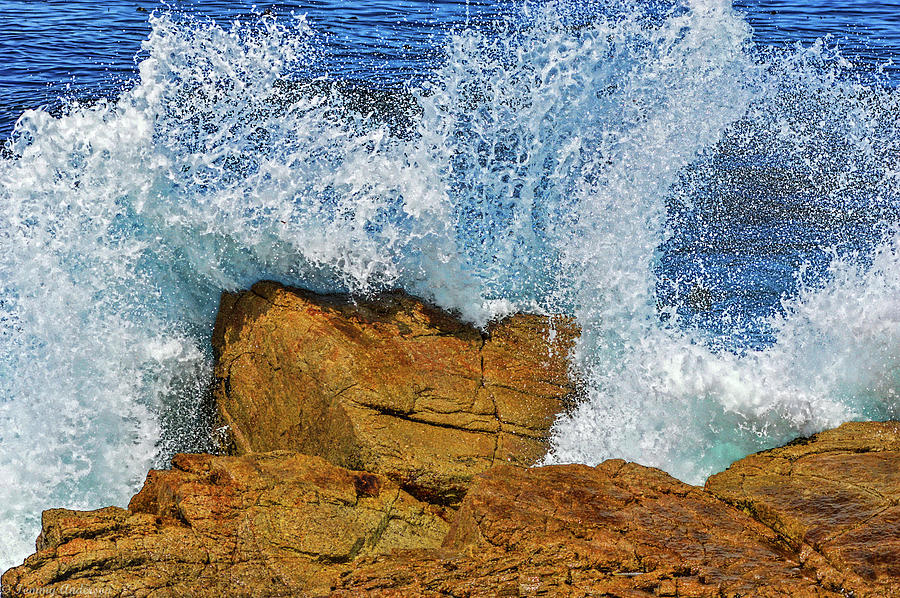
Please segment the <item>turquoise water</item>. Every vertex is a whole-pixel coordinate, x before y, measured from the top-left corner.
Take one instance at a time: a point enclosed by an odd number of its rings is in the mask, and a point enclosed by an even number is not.
[[[368,293],[400,286],[479,324],[516,310],[574,314],[585,331],[571,360],[588,386],[581,405],[556,425],[548,463],[628,458],[696,482],[745,454],[851,419],[896,417],[900,339],[898,200],[900,165],[896,4],[747,2],[734,5],[720,0],[634,3],[611,1],[586,4],[338,2],[260,4],[184,2],[168,7],[156,2],[0,2],[0,127],[7,137],[0,169],[0,568],[19,562],[32,548],[42,508],[125,504],[151,466],[164,464],[173,451],[207,448],[211,329],[220,293],[268,278],[321,291]]]

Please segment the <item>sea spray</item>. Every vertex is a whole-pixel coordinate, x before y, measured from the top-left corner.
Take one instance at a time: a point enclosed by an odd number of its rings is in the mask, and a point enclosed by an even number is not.
[[[674,2],[524,6],[517,20],[500,21],[494,31],[461,31],[449,36],[442,65],[404,93],[405,102],[360,100],[364,95],[320,76],[320,40],[303,18],[260,18],[227,27],[165,15],[152,16],[137,83],[114,99],[51,116],[40,109],[22,115],[0,166],[0,384],[0,567],[14,564],[31,550],[41,508],[124,505],[151,465],[164,465],[172,451],[208,448],[209,337],[219,294],[267,278],[320,291],[370,292],[397,286],[424,297],[479,325],[516,309],[574,313],[585,331],[572,362],[588,384],[584,402],[556,425],[550,461],[596,462],[609,456],[634,459],[694,481],[747,453],[850,418],[896,414],[897,236],[892,226],[898,186],[896,93],[881,85],[856,81],[840,56],[820,46],[766,54],[753,46],[748,25],[723,1]],[[716,214],[739,214],[747,188],[763,189],[755,214],[773,198],[793,215],[767,233],[775,250],[758,255],[758,262],[790,273],[767,303],[734,302],[753,275],[718,276],[738,251],[729,245],[718,260],[704,257],[717,226],[744,231]],[[825,213],[833,215],[830,231],[866,230],[863,235],[804,236],[803,251],[783,255]]]
[[[469,273],[456,244],[452,199],[443,181],[448,168],[440,134],[395,135],[382,118],[363,112],[338,89],[304,80],[303,66],[316,60],[314,36],[301,17],[280,23],[269,17],[227,27],[164,16],[153,17],[137,84],[115,100],[74,107],[59,119],[41,110],[27,112],[19,119],[0,168],[3,252],[0,262],[4,293],[0,307],[3,401],[0,405],[0,554],[4,568],[27,554],[39,529],[40,510],[52,507],[86,508],[126,503],[151,465],[164,466],[172,451],[209,448],[205,388],[210,376],[209,338],[220,291],[244,288],[264,277],[323,291],[365,292],[400,285],[484,323],[493,314],[484,308],[480,282]]]
[[[679,328],[662,323],[657,310],[654,270],[660,244],[665,241],[665,199],[679,172],[693,161],[701,150],[719,140],[726,127],[745,113],[759,83],[760,69],[749,54],[750,31],[746,24],[723,2],[697,2],[681,6],[655,27],[637,10],[599,30],[600,39],[611,42],[604,65],[617,65],[599,96],[607,104],[596,103],[583,110],[598,120],[589,130],[598,134],[587,146],[592,150],[582,169],[591,173],[578,181],[569,239],[559,238],[565,268],[573,273],[575,312],[584,330],[575,361],[589,383],[589,397],[572,416],[557,423],[552,461],[595,461],[617,455],[666,468],[685,477],[697,474],[697,465],[690,457],[705,446],[704,439],[690,434],[708,422],[691,423],[692,418],[715,414],[715,407],[693,403],[704,396],[684,387],[696,384],[694,368],[698,353],[707,350]]]
[[[674,179],[656,172],[645,180],[672,187],[640,189],[619,185],[611,195],[606,184],[589,189],[580,201],[591,216],[578,215],[577,222],[589,228],[567,256],[581,273],[604,267],[579,279],[587,298],[577,300],[576,311],[584,329],[577,360],[590,381],[589,398],[557,423],[550,462],[575,461],[590,463],[617,456],[662,468],[695,483],[742,456],[852,419],[893,417],[898,411],[895,396],[900,304],[889,293],[894,279],[889,263],[897,248],[891,227],[897,216],[898,98],[896,91],[864,81],[835,50],[820,43],[786,53],[752,52],[753,64],[719,78],[721,93],[749,90],[737,115],[697,145],[678,144],[665,150],[671,159],[692,148],[700,152]],[[615,230],[597,212],[597,206],[614,205],[620,214],[623,198],[634,198],[639,207]],[[698,2],[692,15],[704,14],[722,26],[735,16]],[[696,127],[690,110],[662,128],[668,136],[677,136],[682,126]],[[682,289],[666,304],[660,294],[660,277],[683,278],[669,283]],[[689,305],[698,287],[708,296],[705,309]],[[640,183],[641,171],[627,175],[626,185]],[[624,241],[618,237],[624,229],[631,235]],[[774,297],[760,300],[774,286]]]

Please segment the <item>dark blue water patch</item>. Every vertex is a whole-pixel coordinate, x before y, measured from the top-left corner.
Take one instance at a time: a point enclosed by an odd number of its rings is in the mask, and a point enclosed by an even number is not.
[[[873,1],[869,0],[845,0],[838,2],[831,0],[734,0],[733,4],[745,17],[754,29],[754,41],[766,45],[786,47],[799,43],[810,44],[822,39],[837,46],[844,56],[864,71],[874,72],[883,68],[894,85],[900,82],[900,1],[894,0]]]
[[[817,121],[816,139],[806,146],[813,151],[793,151],[775,136],[771,121],[741,121],[730,127],[722,140],[682,173],[666,202],[670,239],[660,247],[657,269],[657,296],[663,320],[677,314],[680,324],[701,332],[712,343],[737,352],[767,347],[777,340],[770,326],[772,316],[784,314],[782,300],[795,296],[801,283],[814,287],[825,283],[833,256],[849,255],[864,268],[874,249],[900,220],[900,199],[883,186],[885,170],[897,156],[881,154],[858,172],[848,175],[847,165],[857,157],[828,121],[842,117],[837,106],[803,107],[794,114],[778,112],[796,127],[811,119]],[[881,117],[897,119],[894,105],[887,101]],[[778,106],[794,97],[794,93],[771,100]],[[883,126],[878,134],[891,137],[891,129]],[[878,137],[870,139],[877,147]]]
[[[87,1],[42,1],[3,0],[0,4],[0,133],[7,134],[12,123],[23,110],[44,105],[58,105],[61,98],[76,91],[82,95],[106,95],[120,80],[131,76],[134,68],[133,58],[149,29],[147,11],[157,6],[159,2],[141,1],[124,3]]]

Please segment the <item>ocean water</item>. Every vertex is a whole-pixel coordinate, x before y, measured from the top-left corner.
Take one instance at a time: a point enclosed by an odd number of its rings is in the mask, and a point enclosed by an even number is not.
[[[741,456],[850,420],[900,417],[900,69],[900,3],[809,0],[685,0],[565,2],[346,2],[328,0],[300,3],[0,0],[0,259],[0,569],[16,564],[32,551],[42,508],[125,505],[150,467],[164,465],[173,451],[209,448],[209,339],[220,293],[267,278],[316,290],[366,294],[400,286],[479,324],[517,310],[573,314],[584,329],[571,361],[587,389],[578,406],[556,423],[548,462],[584,462],[622,456],[697,483]]]

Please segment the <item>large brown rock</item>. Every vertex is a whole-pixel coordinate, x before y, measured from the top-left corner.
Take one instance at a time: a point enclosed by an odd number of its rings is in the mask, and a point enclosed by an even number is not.
[[[418,498],[449,505],[458,504],[473,476],[498,463],[532,465],[545,454],[550,425],[576,389],[569,378],[567,355],[578,333],[570,319],[517,315],[493,325],[484,333],[438,309],[401,293],[387,294],[374,301],[354,300],[346,296],[321,296],[266,282],[257,284],[249,292],[223,295],[213,339],[217,361],[215,395],[220,415],[229,429],[236,454],[286,449],[321,456],[339,466],[385,474]]]
[[[900,533],[897,523],[900,423],[854,424],[742,460],[708,482],[709,491],[684,484],[657,470],[613,459],[593,468],[577,464],[526,469],[502,464],[477,476],[458,511],[444,511],[415,500],[384,476],[337,468],[320,458],[284,452],[235,457],[178,456],[171,472],[153,472],[128,509],[109,508],[89,513],[46,511],[37,553],[3,576],[4,595],[101,591],[112,596],[496,596],[501,595],[743,597],[881,597],[898,595],[897,546]],[[456,517],[449,527],[441,517],[448,512]]]
[[[783,536],[801,555],[805,561],[828,564],[836,570],[837,582],[857,596],[900,596],[900,422],[865,422],[848,424],[780,448],[752,455],[733,464],[727,471],[713,476],[707,481],[706,488],[720,498],[745,510]]]
[[[505,595],[620,596],[769,597],[840,596],[841,586],[819,583],[816,570],[802,565],[797,554],[785,545],[778,534],[700,489],[681,483],[660,471],[620,461],[608,461],[595,468],[576,465],[547,467],[524,470],[501,465],[480,476],[471,486],[442,550],[409,551],[365,559],[344,579],[336,595],[417,596],[492,596]]]
[[[2,577],[3,596],[62,595],[141,596],[145,597],[304,596],[325,594],[357,556],[398,549],[440,546],[449,526],[427,505],[416,501],[385,477],[336,467],[317,457],[283,452],[239,457],[214,457],[207,455],[178,455],[171,471],[151,471],[141,492],[133,498],[128,510],[113,507],[85,513],[60,509],[45,511],[36,554]]]

